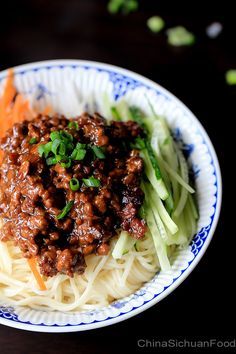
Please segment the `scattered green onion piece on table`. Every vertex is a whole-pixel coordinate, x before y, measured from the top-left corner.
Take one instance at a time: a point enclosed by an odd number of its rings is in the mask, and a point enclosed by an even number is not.
[[[147,25],[150,30],[155,33],[157,33],[159,32],[164,28],[165,24],[164,20],[161,17],[157,16],[154,16],[150,17],[147,21]]]
[[[228,85],[236,85],[236,69],[230,69],[232,70],[228,70],[225,75],[225,78]]]
[[[59,215],[57,215],[57,219],[59,220],[64,218],[70,211],[74,204],[74,201],[71,201],[67,203],[65,207],[64,207]]]
[[[31,144],[32,145],[37,143],[37,138],[34,137],[30,139],[29,144]]]
[[[100,185],[100,180],[96,179],[96,178],[92,176],[86,179],[84,177],[83,182],[87,187],[99,187]]]
[[[79,185],[79,180],[76,178],[72,178],[70,181],[70,188],[72,191],[76,191],[79,189],[80,183]]]
[[[121,11],[125,14],[135,11],[138,9],[138,1],[136,0],[110,0],[108,3],[107,7],[108,11],[112,14],[115,14]]]
[[[176,46],[186,46],[193,45],[195,41],[195,37],[193,33],[189,32],[187,29],[182,26],[176,26],[178,27],[171,28],[167,30],[168,43],[171,45]]]

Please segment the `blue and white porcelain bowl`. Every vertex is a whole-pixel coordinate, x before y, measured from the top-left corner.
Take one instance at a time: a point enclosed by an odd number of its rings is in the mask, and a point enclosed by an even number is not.
[[[188,248],[176,250],[171,271],[157,273],[153,279],[145,284],[136,292],[130,296],[119,300],[104,308],[91,311],[74,313],[48,312],[19,307],[13,308],[6,303],[0,305],[0,323],[9,326],[26,330],[42,332],[67,332],[87,330],[110,325],[124,320],[136,315],[156,304],[169,294],[184,281],[197,264],[205,252],[210,242],[216,227],[220,212],[222,191],[221,176],[217,157],[211,142],[203,127],[189,109],[173,95],[159,85],[148,79],[133,72],[110,65],[95,62],[75,60],[58,60],[34,63],[21,66],[15,68],[15,80],[18,91],[28,96],[39,109],[49,103],[56,112],[70,116],[77,115],[85,109],[90,110],[97,110],[105,115],[103,104],[104,93],[108,94],[111,99],[117,100],[124,96],[128,103],[137,105],[145,111],[147,107],[146,95],[154,106],[157,113],[166,117],[174,135],[180,142],[186,153],[191,171],[195,180],[200,217],[198,223],[198,231]],[[1,91],[7,72],[5,71],[0,74],[0,89]]]

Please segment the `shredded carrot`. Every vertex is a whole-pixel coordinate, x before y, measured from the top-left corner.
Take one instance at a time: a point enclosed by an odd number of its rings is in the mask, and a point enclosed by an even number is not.
[[[14,123],[18,122],[22,122],[24,120],[30,120],[35,117],[35,112],[31,108],[28,100],[24,99],[21,94],[17,93],[16,89],[14,85],[14,74],[13,69],[9,69],[4,88],[2,96],[0,98],[0,137],[4,136],[7,130],[12,127]]]
[[[50,115],[53,111],[51,106],[49,105],[47,105],[41,113],[43,115]]]
[[[21,122],[24,120],[29,120],[33,119],[36,113],[34,111],[30,106],[29,101],[25,99],[22,95],[18,93],[14,85],[14,73],[13,69],[9,69],[4,88],[3,93],[0,97],[0,138],[4,136],[7,130],[11,128],[14,123]],[[35,258],[30,258],[32,259],[28,259],[28,263],[41,291],[42,290],[47,290],[44,282],[37,268],[37,263]],[[51,108],[49,106],[45,108],[45,114],[52,112]],[[3,156],[3,152],[4,151],[0,150],[0,163],[2,162]]]
[[[47,290],[46,286],[37,268],[37,263],[35,258],[30,258],[29,260],[28,258],[28,263],[35,278],[37,282],[40,289],[41,290],[43,291]]]

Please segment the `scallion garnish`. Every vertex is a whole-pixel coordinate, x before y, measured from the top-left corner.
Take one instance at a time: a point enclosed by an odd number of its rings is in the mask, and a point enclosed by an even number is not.
[[[29,144],[31,144],[32,145],[37,143],[37,139],[38,138],[34,137],[30,139]]]
[[[56,155],[57,155],[57,153],[59,146],[61,142],[61,140],[57,138],[54,140],[53,139],[51,151]]]
[[[105,155],[102,148],[94,145],[92,146],[91,147],[92,151],[93,150],[95,156],[100,159],[104,159],[105,157]]]
[[[76,153],[76,155],[74,159],[75,160],[79,160],[77,161],[83,160],[86,154],[86,150],[84,149],[78,149]]]
[[[96,178],[92,176],[88,178],[87,179],[83,178],[83,183],[88,187],[99,187],[100,185],[100,180],[96,179]]]
[[[65,141],[72,142],[73,140],[73,136],[71,134],[64,130],[62,130],[61,132],[60,130],[60,135],[62,140],[67,140]]]
[[[73,121],[72,121],[68,124],[68,128],[70,129],[74,129],[78,130],[79,128],[79,126],[77,122]]]
[[[54,157],[50,157],[46,159],[46,162],[48,166],[53,165],[55,165],[57,163],[57,159]]]
[[[41,158],[44,154],[45,158],[47,158],[50,151],[51,151],[52,143],[53,142],[49,142],[49,143],[41,145],[38,148],[38,152]]]
[[[71,179],[69,185],[70,183],[70,189],[73,191],[77,191],[79,189],[80,183],[79,185],[79,180],[77,178],[73,178]]]
[[[64,142],[60,142],[59,149],[59,155],[64,156],[66,155],[66,149],[67,147],[65,143]]]
[[[52,142],[48,142],[48,143],[44,145],[44,157],[45,155],[46,159],[51,151],[52,146]]]
[[[51,131],[50,137],[53,142],[56,138],[57,139],[61,140],[60,133],[59,131],[53,131],[52,133]]]
[[[65,168],[67,168],[71,167],[71,159],[70,158],[65,161],[60,162],[61,166]]]
[[[62,210],[60,214],[58,216],[57,214],[57,219],[59,220],[65,217],[70,211],[74,204],[74,201],[69,201],[66,205]]]

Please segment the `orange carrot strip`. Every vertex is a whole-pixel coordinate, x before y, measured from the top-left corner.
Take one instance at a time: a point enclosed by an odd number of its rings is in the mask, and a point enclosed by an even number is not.
[[[40,290],[44,291],[47,290],[46,286],[37,268],[36,259],[34,258],[30,258],[29,260],[28,258],[28,263],[35,278],[37,282],[40,289]]]
[[[48,115],[52,113],[53,111],[51,106],[49,105],[45,106],[45,107],[41,113],[43,115]]]
[[[28,100],[25,100],[22,95],[18,94],[15,88],[14,83],[14,74],[13,69],[9,69],[4,89],[2,96],[0,99],[0,137],[4,136],[7,130],[12,127],[14,123],[18,122],[22,122],[24,120],[31,120],[35,116],[35,112],[31,108]],[[15,99],[13,103],[14,97]]]

